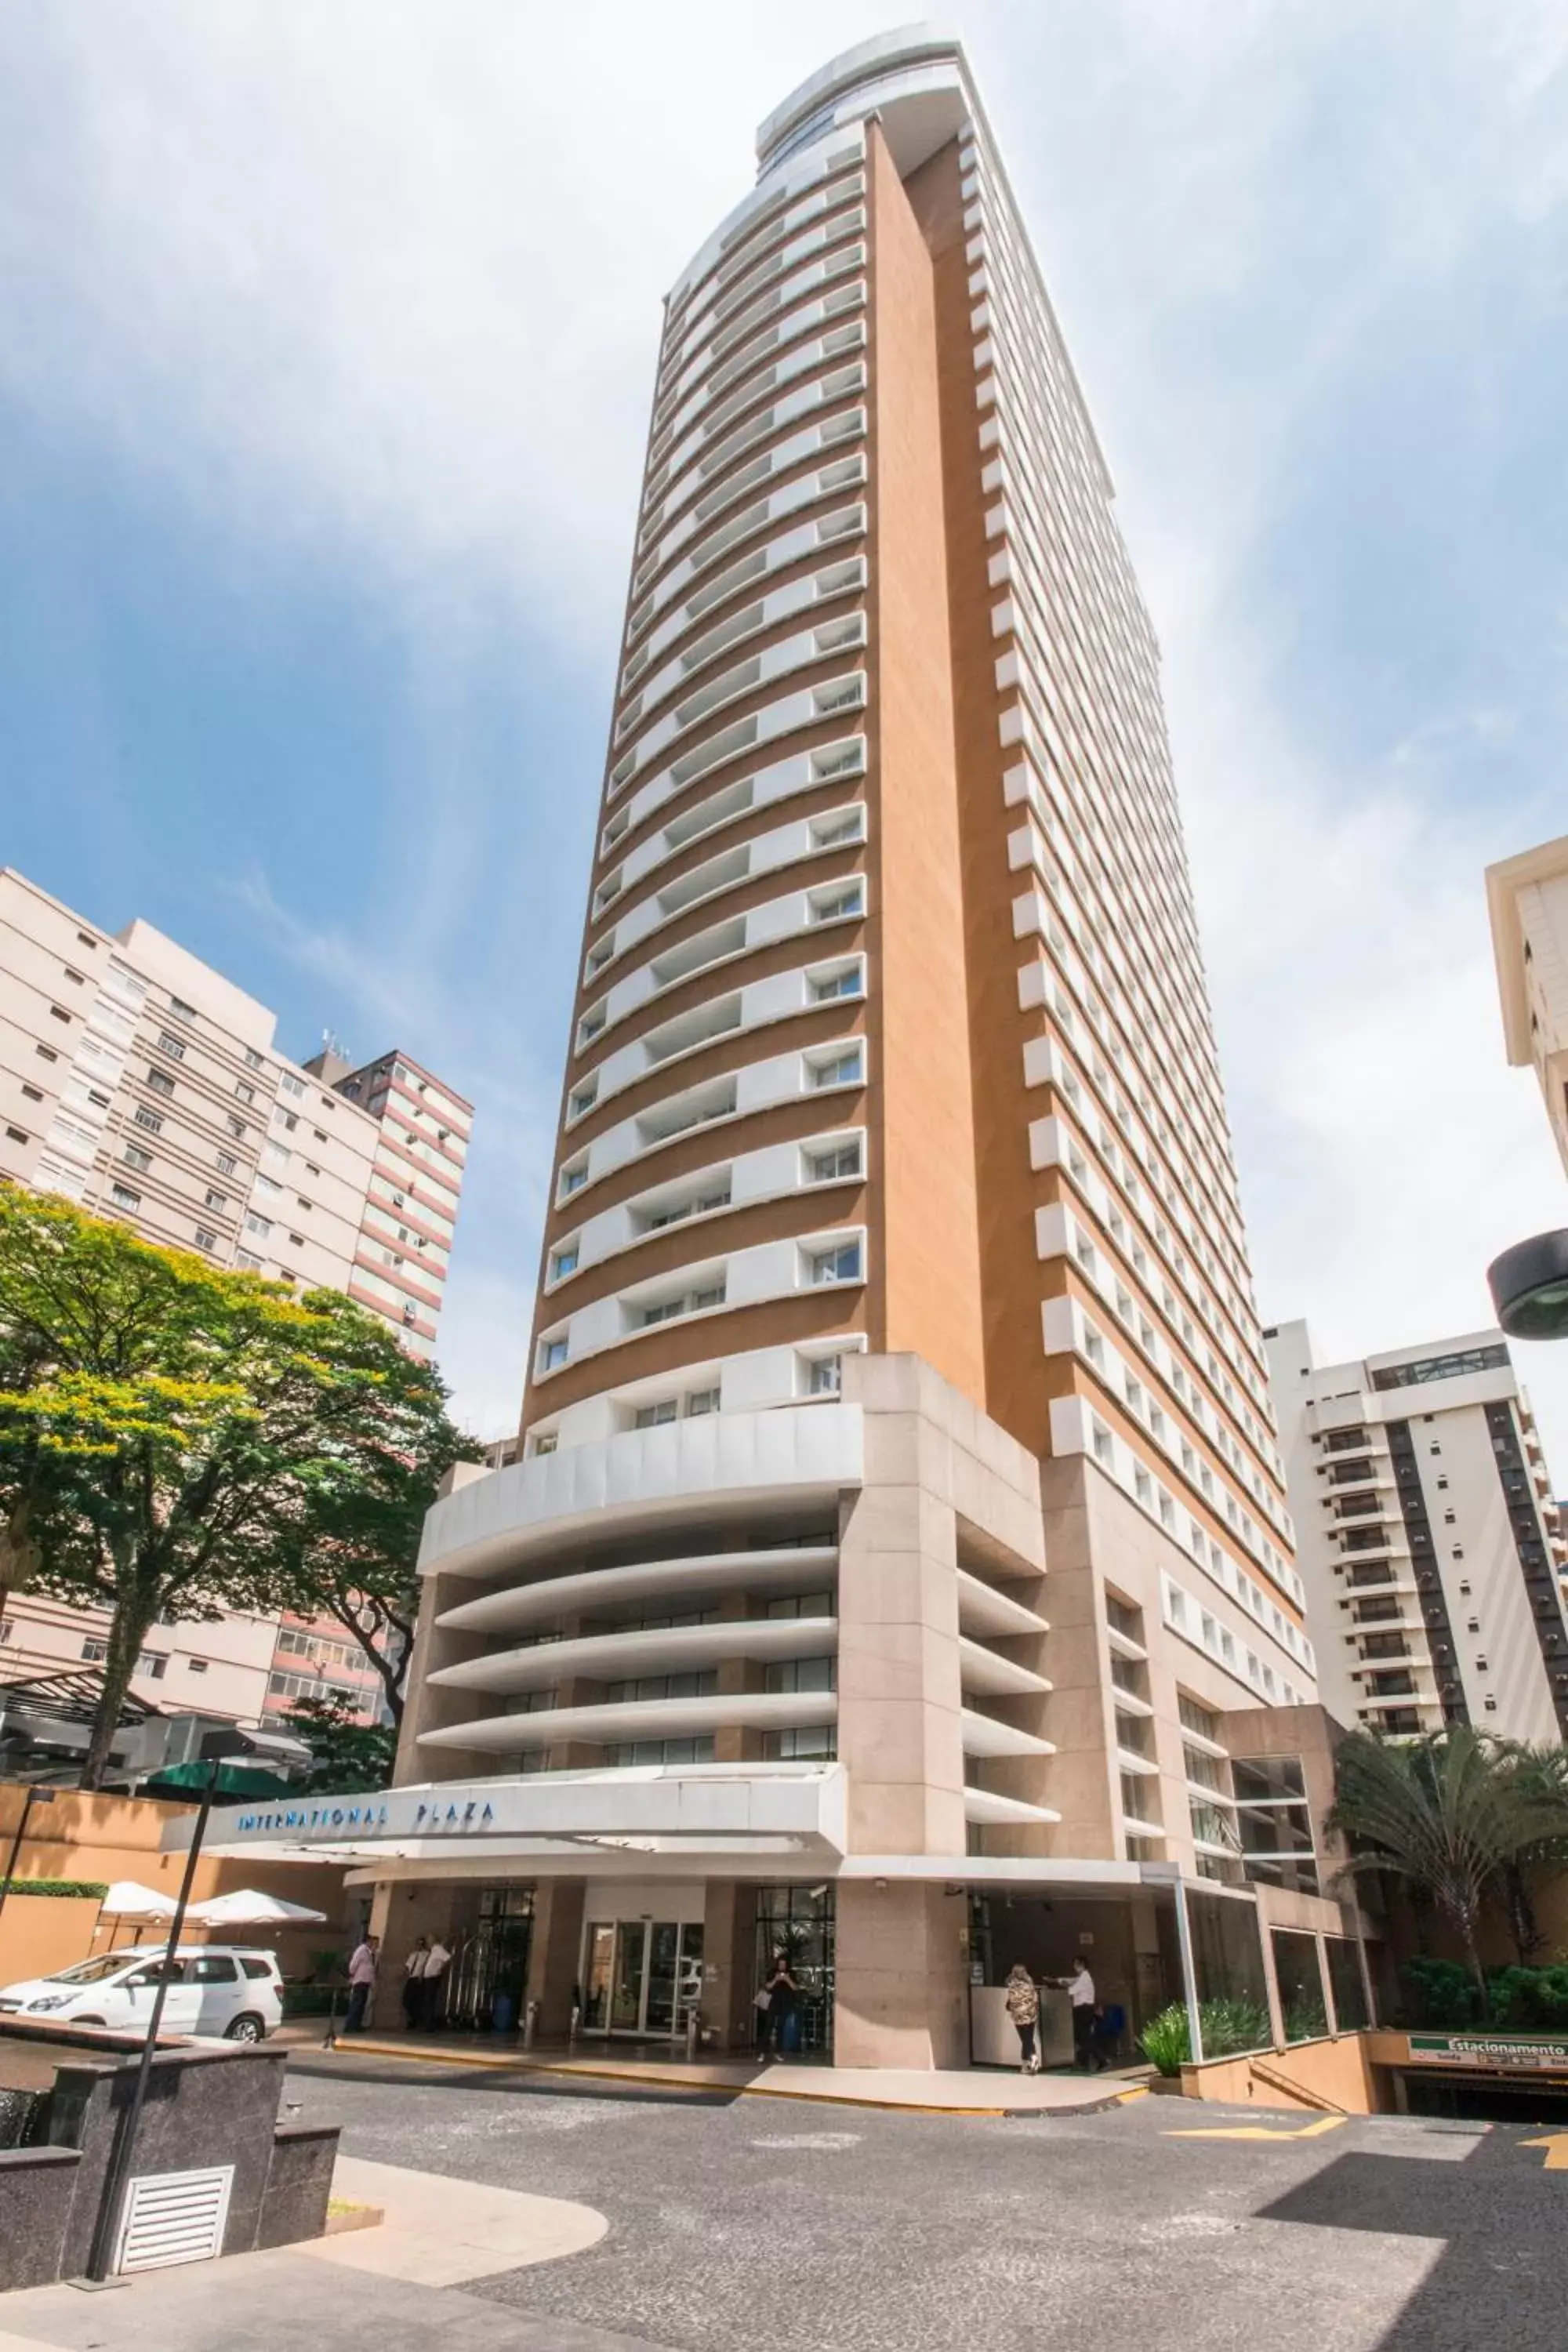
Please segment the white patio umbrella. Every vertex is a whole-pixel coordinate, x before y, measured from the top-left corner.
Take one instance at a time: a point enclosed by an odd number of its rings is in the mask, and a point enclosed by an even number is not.
[[[102,1899],[95,1929],[106,1919],[110,1922],[110,1946],[112,1949],[115,1931],[121,1919],[130,1921],[138,1928],[133,1941],[139,1942],[141,1926],[149,1922],[165,1922],[173,1919],[176,1907],[174,1898],[133,1881],[120,1881],[110,1885]]]
[[[172,1897],[133,1881],[121,1881],[110,1885],[100,1904],[100,1916],[144,1921],[173,1918],[177,1905]]]
[[[282,1927],[324,1923],[327,1914],[292,1903],[261,1890],[239,1889],[189,1907],[187,1917],[208,1927],[250,1925]]]

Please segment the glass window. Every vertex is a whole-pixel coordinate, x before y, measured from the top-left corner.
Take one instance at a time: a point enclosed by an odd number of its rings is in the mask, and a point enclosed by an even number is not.
[[[1187,1896],[1205,2055],[1213,2058],[1271,2046],[1272,2039],[1258,1921],[1252,1899],[1190,1890]]]
[[[1316,1936],[1310,1934],[1276,1928],[1271,1939],[1285,2039],[1288,2043],[1321,2037],[1328,2032],[1328,2016]]]
[[[195,1957],[187,1965],[186,1981],[196,1983],[218,1983],[237,1981],[238,1972],[235,1959],[226,1954],[209,1954]]]
[[[1352,2032],[1371,2024],[1367,2008],[1364,1984],[1357,1946],[1348,1938],[1327,1937],[1324,1943],[1337,2028],[1342,2032]]]

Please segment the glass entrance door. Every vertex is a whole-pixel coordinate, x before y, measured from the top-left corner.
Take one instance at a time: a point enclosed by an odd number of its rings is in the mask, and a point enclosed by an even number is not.
[[[612,1987],[609,2025],[612,2032],[638,2032],[643,2027],[647,1979],[648,1923],[640,1920],[617,1922],[616,1931],[616,1958]]]
[[[702,1925],[638,1919],[589,1922],[584,1941],[583,2031],[589,2033],[674,2037],[685,2031],[687,2009],[701,1990]]]

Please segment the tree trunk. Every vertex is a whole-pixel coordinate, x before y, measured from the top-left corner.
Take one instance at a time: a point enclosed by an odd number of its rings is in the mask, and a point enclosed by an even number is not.
[[[1489,2021],[1489,1992],[1484,1968],[1479,1952],[1476,1930],[1476,1913],[1471,1909],[1464,1914],[1461,1924],[1466,1951],[1478,1989],[1481,2022]]]
[[[1527,1968],[1543,1941],[1532,1902],[1526,1866],[1517,1860],[1507,1864],[1505,1874],[1506,1895],[1511,1931],[1520,1965]]]
[[[80,1782],[83,1790],[99,1790],[106,1776],[123,1705],[145,1635],[156,1617],[159,1602],[158,1585],[132,1576],[123,1583],[111,1622],[102,1672],[102,1685]]]

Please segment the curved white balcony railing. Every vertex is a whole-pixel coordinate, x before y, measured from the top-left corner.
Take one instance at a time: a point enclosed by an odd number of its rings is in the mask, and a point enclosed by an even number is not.
[[[645,1109],[604,1129],[561,1164],[557,1179],[556,1204],[563,1206],[617,1169],[656,1151],[698,1128],[717,1128],[806,1097],[844,1095],[864,1087],[867,1065],[864,1040],[855,1032],[847,1032],[809,1049],[771,1056],[663,1097]]]
[[[684,1606],[736,1591],[760,1594],[820,1590],[835,1580],[838,1555],[837,1545],[788,1545],[765,1549],[702,1553],[543,1577],[465,1601],[441,1612],[436,1622],[442,1629],[497,1634],[515,1633],[560,1615],[618,1608],[656,1599]]]
[[[865,1129],[851,1126],[826,1130],[802,1139],[763,1147],[703,1169],[605,1210],[552,1245],[544,1286],[547,1295],[577,1274],[679,1228],[699,1234],[710,1218],[785,1198],[795,1192],[817,1194],[837,1184],[860,1184],[867,1168]]]
[[[641,1676],[687,1671],[742,1660],[764,1664],[833,1654],[837,1645],[837,1620],[830,1617],[778,1617],[655,1629],[629,1628],[494,1651],[484,1657],[439,1670],[428,1677],[431,1686],[478,1691],[499,1696],[552,1688],[569,1677],[612,1683]]]
[[[420,1748],[501,1754],[521,1753],[572,1743],[599,1744],[700,1736],[722,1729],[796,1730],[829,1726],[837,1722],[837,1698],[830,1692],[716,1695],[685,1699],[651,1699],[494,1716],[426,1731],[417,1739]]]
[[[661,703],[694,682],[698,672],[743,646],[748,639],[769,632],[798,614],[845,597],[865,584],[865,567],[837,562],[762,594],[713,625],[651,674],[645,672],[632,699],[622,704],[615,732],[617,742],[651,718]],[[861,640],[846,631],[827,649]]]
[[[436,1504],[426,1519],[419,1560],[420,1574],[447,1573],[492,1581],[569,1545],[585,1530],[605,1542],[656,1528],[702,1525],[713,1513],[742,1503],[828,1510],[834,1522],[840,1493],[862,1483],[863,1420],[858,1405],[830,1402],[757,1412],[734,1411],[646,1430],[622,1432],[467,1481]]]

